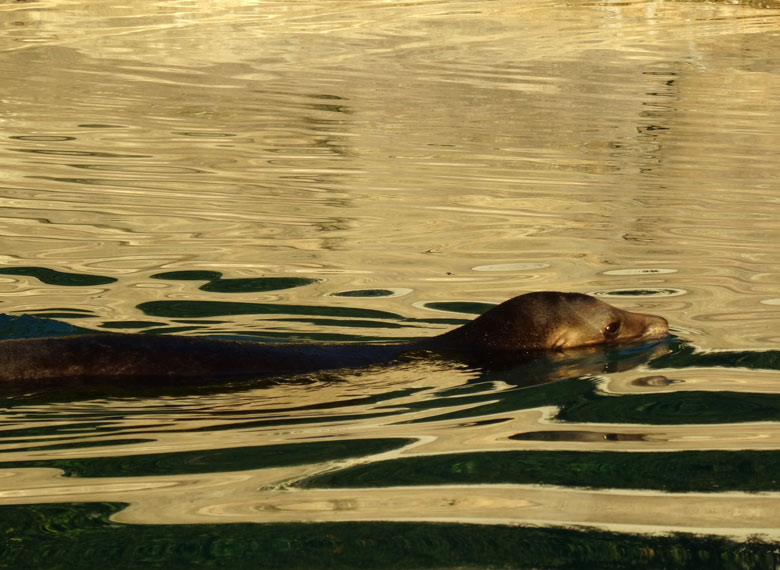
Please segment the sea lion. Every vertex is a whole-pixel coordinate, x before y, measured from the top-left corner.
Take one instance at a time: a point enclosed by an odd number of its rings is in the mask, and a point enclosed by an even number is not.
[[[640,341],[668,335],[668,322],[661,317],[623,311],[592,297],[577,293],[537,292],[518,296],[495,307],[463,326],[431,338],[404,344],[372,345],[344,344],[276,344],[171,335],[152,336],[140,334],[101,334],[54,338],[0,340],[0,393],[43,386],[88,385],[92,382],[123,384],[144,382],[159,386],[273,375],[293,375],[331,369],[354,368],[392,361],[405,354],[422,353],[461,355],[472,362],[490,354],[531,354],[547,351],[562,351],[578,347]]]

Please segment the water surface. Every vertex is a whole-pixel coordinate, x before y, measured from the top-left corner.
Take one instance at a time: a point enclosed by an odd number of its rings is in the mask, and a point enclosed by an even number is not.
[[[5,398],[0,418],[0,515],[7,523],[1,562],[11,567],[91,567],[108,556],[127,567],[318,567],[647,567],[772,568],[777,565],[780,378],[780,165],[780,11],[775,3],[482,1],[250,2],[239,0],[113,3],[29,1],[0,4],[0,307],[3,338],[74,334],[80,330],[229,336],[271,341],[383,342],[435,335],[516,294],[545,289],[587,292],[628,310],[661,314],[673,324],[670,342],[486,370],[442,362],[424,362],[188,392]]]

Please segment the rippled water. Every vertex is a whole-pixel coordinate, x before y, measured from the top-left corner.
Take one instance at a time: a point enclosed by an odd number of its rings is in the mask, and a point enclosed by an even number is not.
[[[470,319],[493,303],[536,289],[593,293],[622,308],[660,314],[672,324],[673,339],[661,345],[539,360],[509,369],[485,370],[435,361],[188,392],[4,398],[0,426],[0,565],[15,568],[95,567],[110,558],[120,567],[532,567],[775,568],[780,537],[780,352],[780,4],[707,2],[311,1],[72,2],[27,0],[0,4],[0,308],[2,338],[74,334],[80,330],[227,335],[274,341],[383,341],[429,336]]]

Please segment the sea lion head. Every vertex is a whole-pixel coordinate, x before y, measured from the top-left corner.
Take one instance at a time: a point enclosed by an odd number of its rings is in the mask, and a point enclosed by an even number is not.
[[[665,337],[668,333],[668,323],[663,317],[630,312],[619,309],[590,296],[578,293],[536,292],[515,297],[498,305],[466,325],[437,337],[439,346],[458,350],[515,351],[558,350],[606,344],[633,342]]]

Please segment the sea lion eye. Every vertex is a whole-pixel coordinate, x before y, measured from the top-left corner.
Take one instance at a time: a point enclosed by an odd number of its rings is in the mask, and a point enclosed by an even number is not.
[[[606,326],[604,330],[605,337],[613,337],[618,334],[621,328],[621,321],[613,321]]]

